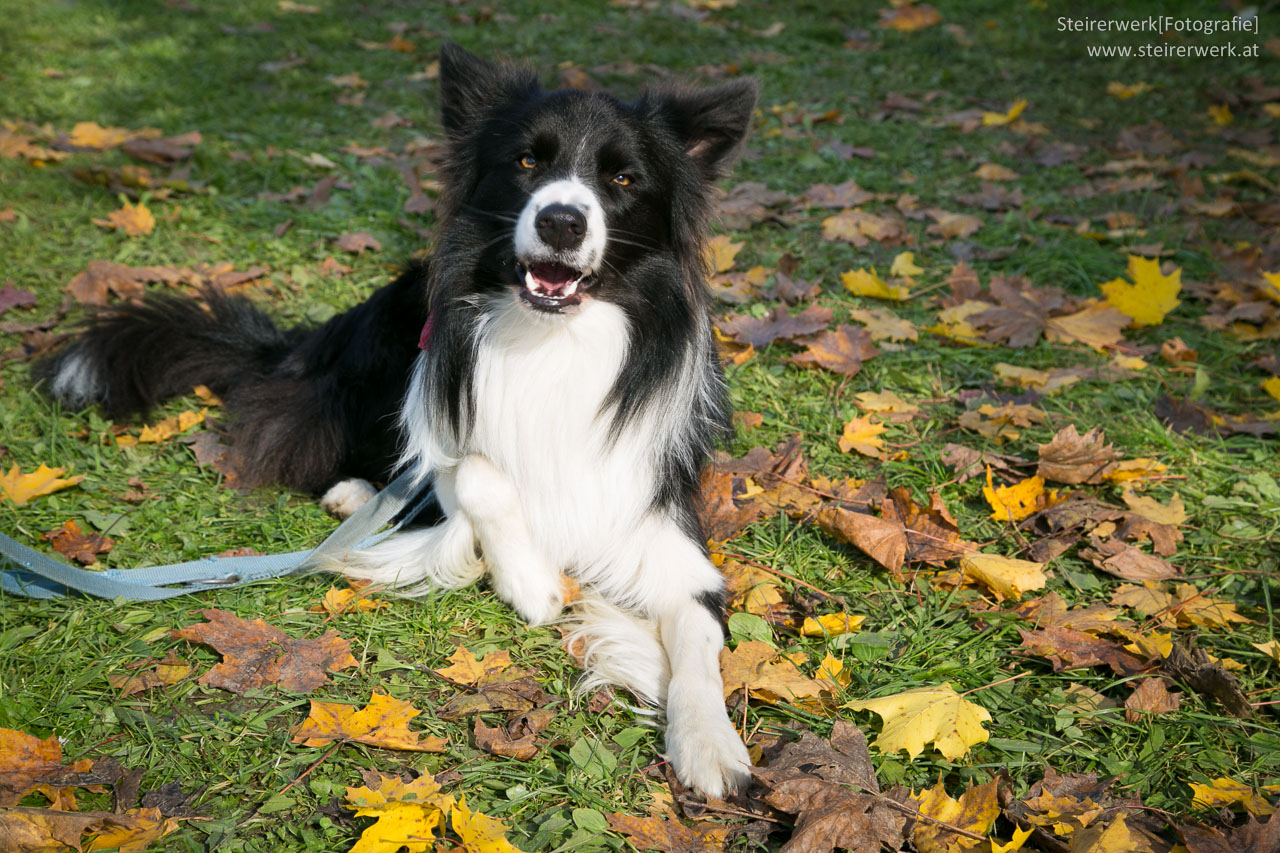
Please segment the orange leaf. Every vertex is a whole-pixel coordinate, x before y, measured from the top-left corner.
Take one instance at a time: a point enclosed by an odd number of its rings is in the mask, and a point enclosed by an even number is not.
[[[435,671],[440,675],[452,681],[468,685],[474,685],[487,675],[502,671],[511,665],[510,653],[505,650],[493,651],[486,654],[483,659],[479,659],[462,645],[458,645],[455,651],[448,659],[454,665]]]
[[[134,237],[149,234],[155,229],[155,219],[149,209],[142,203],[135,205],[126,203],[122,208],[109,214],[105,220],[97,219],[93,220],[95,224],[124,231],[127,236]]]

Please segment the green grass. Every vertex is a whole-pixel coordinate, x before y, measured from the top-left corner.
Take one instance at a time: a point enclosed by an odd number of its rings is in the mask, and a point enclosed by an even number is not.
[[[418,78],[444,37],[486,55],[520,56],[546,70],[571,60],[621,94],[636,93],[646,77],[622,66],[654,64],[691,78],[732,65],[762,79],[764,96],[750,152],[734,176],[791,193],[852,178],[872,192],[919,195],[919,205],[980,214],[986,225],[969,240],[977,250],[1012,249],[1000,260],[971,262],[982,276],[1020,273],[1083,298],[1124,271],[1123,243],[1078,236],[1073,224],[1118,210],[1135,213],[1148,233],[1132,242],[1163,242],[1189,282],[1210,283],[1229,275],[1214,246],[1274,241],[1261,222],[1193,217],[1178,207],[1177,173],[1155,191],[1077,198],[1068,191],[1109,158],[1121,129],[1158,120],[1194,151],[1215,161],[1188,171],[1213,196],[1228,185],[1242,203],[1268,199],[1255,184],[1214,184],[1214,178],[1244,168],[1206,112],[1275,60],[1093,60],[1082,56],[1089,37],[1056,32],[1057,8],[989,1],[942,7],[945,23],[963,26],[968,46],[940,26],[906,34],[878,28],[876,4],[747,2],[696,21],[654,8],[562,3],[363,4],[318,0],[320,15],[277,12],[275,3],[68,2],[31,4],[2,0],[0,118],[68,131],[77,121],[205,135],[189,164],[195,192],[149,203],[160,222],[151,236],[130,239],[91,224],[120,205],[109,191],[74,179],[72,170],[127,163],[121,153],[79,154],[41,168],[0,158],[1,209],[13,208],[16,221],[0,223],[0,281],[35,292],[37,308],[5,313],[3,322],[52,318],[68,282],[96,258],[131,264],[268,266],[260,297],[284,319],[317,321],[364,298],[425,242],[433,217],[403,214],[407,190],[393,163],[372,164],[343,151],[349,143],[400,150],[418,135],[439,136],[433,81]],[[620,836],[593,832],[586,810],[644,813],[660,784],[647,772],[661,744],[626,708],[594,714],[570,690],[577,673],[551,629],[528,630],[483,586],[330,620],[309,611],[331,580],[309,576],[158,604],[6,599],[0,609],[0,726],[63,738],[67,757],[111,758],[144,771],[142,791],[178,780],[200,814],[153,850],[348,849],[364,825],[334,806],[363,769],[460,774],[452,789],[475,808],[510,821],[512,842],[529,850],[626,849]],[[1104,364],[1108,357],[1044,341],[1027,350],[960,347],[922,331],[919,341],[873,357],[853,381],[784,363],[793,347],[777,343],[728,373],[735,406],[764,415],[762,426],[734,439],[734,455],[801,433],[812,474],[885,478],[921,498],[938,487],[968,539],[1016,555],[1024,542],[989,517],[977,479],[957,486],[939,456],[947,441],[1030,456],[1063,425],[1100,426],[1125,457],[1157,457],[1172,475],[1147,491],[1163,501],[1178,492],[1193,513],[1175,561],[1202,590],[1240,604],[1252,625],[1200,631],[1198,644],[1245,665],[1239,674],[1252,702],[1275,702],[1277,666],[1249,644],[1274,638],[1279,505],[1245,480],[1256,471],[1280,478],[1275,437],[1175,435],[1151,414],[1158,397],[1192,393],[1197,378],[1160,363],[1124,382],[1082,382],[1038,403],[1053,419],[1000,446],[955,428],[957,391],[993,387],[997,361],[1041,368]],[[1175,815],[1196,814],[1187,783],[1227,775],[1254,786],[1280,782],[1280,742],[1271,705],[1241,722],[1188,694],[1180,711],[1130,724],[1114,712],[1084,717],[1067,709],[1066,687],[1080,683],[1122,703],[1132,686],[1103,668],[1054,673],[1042,659],[1016,657],[1018,619],[1006,612],[970,612],[971,595],[896,583],[864,556],[780,515],[749,528],[730,548],[842,598],[869,618],[859,635],[828,641],[774,632],[781,651],[843,656],[853,679],[842,701],[947,681],[963,692],[1029,673],[972,695],[992,713],[991,740],[960,761],[876,755],[881,784],[931,785],[941,777],[952,792],[1007,768],[1021,794],[1046,768],[1120,776],[1122,788]],[[186,559],[241,546],[276,552],[313,545],[334,525],[307,497],[271,489],[244,494],[228,489],[179,442],[119,449],[100,413],[61,411],[32,389],[26,362],[0,361],[0,467],[57,464],[85,477],[80,486],[18,507],[0,502],[0,528],[28,544],[69,519],[108,526],[118,545],[103,562],[123,567]],[[172,650],[204,670],[218,656],[167,636],[207,606],[263,618],[294,636],[316,636],[333,627],[350,640],[361,667],[335,675],[315,698],[364,703],[376,686],[423,709],[419,728],[450,738],[448,754],[417,756],[351,745],[326,753],[289,743],[307,698],[274,690],[238,697],[188,681],[123,699],[107,676]],[[472,745],[469,726],[432,716],[456,691],[431,675],[460,642],[477,652],[505,647],[560,699],[548,738],[556,744],[528,763],[486,756]],[[1255,416],[1277,408],[1246,364],[1275,350],[1275,341],[1246,342],[1201,326],[1204,303],[1188,298],[1161,326],[1128,335],[1144,349],[1178,335],[1200,354],[1202,404],[1220,413]],[[747,233],[739,269],[795,254],[840,323],[865,303],[840,289],[839,272],[874,263],[883,275],[900,247],[855,248],[822,240],[820,211],[810,210],[788,227],[760,224]],[[884,388],[925,403],[926,416],[890,428],[885,439],[904,454],[884,463],[840,453],[835,442],[860,390]],[[1020,150],[1027,138],[1000,128],[967,134],[934,119],[961,109],[1005,110],[1018,97],[1030,102],[1025,118],[1086,149],[1079,164],[1039,168]],[[932,324],[953,248],[910,221],[924,297],[892,307],[921,327]],[[1024,207],[995,215],[963,207],[954,197],[980,188],[973,169],[989,161],[1020,171]],[[1116,585],[1073,551],[1053,562],[1050,588],[1075,605],[1106,599]],[[830,719],[790,706],[749,706],[748,730],[829,732]],[[320,269],[338,234],[359,229],[378,237],[382,252],[337,258],[353,268],[341,277]],[[331,202],[314,210],[258,197],[339,176]],[[341,106],[330,77],[358,72],[368,83],[363,106]],[[1232,129],[1276,131],[1276,120],[1244,103]],[[1103,94],[1109,81],[1153,83],[1154,91],[1127,102]],[[888,113],[880,106],[891,92],[929,101],[921,114]],[[832,140],[876,149],[877,157],[844,161],[822,150]],[[835,109],[837,121],[783,127],[772,106],[814,117]],[[418,51],[364,50],[356,40],[387,42],[395,25]],[[581,760],[586,747],[605,745],[617,759],[613,770]],[[414,125],[379,130],[370,121],[392,110]],[[156,499],[125,503],[136,477]],[[315,151],[338,164],[332,171],[302,161]],[[1124,14],[1182,13],[1155,2]],[[292,58],[306,62],[273,74],[262,65]],[[846,47],[861,28],[873,50]],[[778,37],[757,35],[778,20],[787,26]],[[1118,488],[1084,487],[1117,502]],[[0,351],[18,346],[18,337],[0,335]],[[849,716],[870,733],[874,716]],[[1249,166],[1273,182],[1278,170]]]

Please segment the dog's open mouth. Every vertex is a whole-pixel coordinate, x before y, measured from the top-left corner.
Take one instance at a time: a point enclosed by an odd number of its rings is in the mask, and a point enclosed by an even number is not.
[[[523,282],[522,298],[533,307],[545,311],[558,312],[581,303],[583,293],[595,283],[595,276],[589,271],[583,271],[555,262],[537,262],[528,264],[519,264],[517,268]]]

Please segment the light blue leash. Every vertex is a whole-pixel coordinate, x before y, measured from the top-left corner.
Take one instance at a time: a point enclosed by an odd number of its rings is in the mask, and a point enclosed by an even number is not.
[[[214,589],[234,587],[266,579],[317,569],[327,561],[337,561],[347,551],[369,547],[414,518],[433,497],[428,489],[414,505],[410,506],[421,487],[410,474],[403,474],[352,514],[315,549],[270,555],[206,558],[169,565],[99,571],[86,571],[55,560],[0,533],[0,589],[5,593],[40,599],[60,598],[72,591],[103,598],[123,598],[129,600],[158,600]],[[407,510],[392,529],[379,532],[382,527]]]

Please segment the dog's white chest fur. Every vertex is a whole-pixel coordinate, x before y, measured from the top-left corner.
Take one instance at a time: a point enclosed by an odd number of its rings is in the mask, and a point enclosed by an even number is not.
[[[662,442],[647,432],[656,425],[638,417],[618,435],[610,433],[613,411],[606,403],[628,352],[628,322],[620,307],[598,300],[586,300],[577,314],[569,317],[540,317],[513,299],[485,316],[472,388],[475,410],[466,444],[457,455],[481,454],[514,483],[532,537],[545,555],[561,569],[587,574],[614,561],[619,541],[630,538],[647,510],[654,491],[651,448]]]

